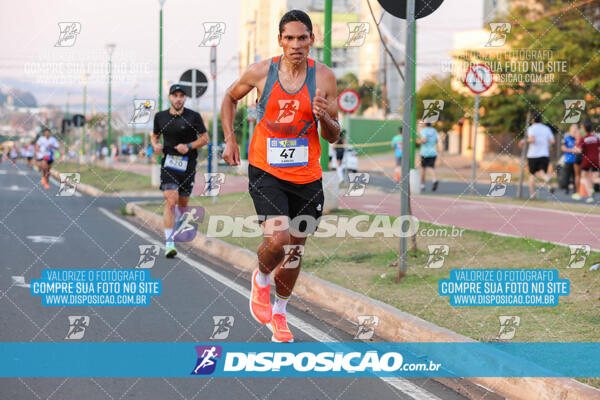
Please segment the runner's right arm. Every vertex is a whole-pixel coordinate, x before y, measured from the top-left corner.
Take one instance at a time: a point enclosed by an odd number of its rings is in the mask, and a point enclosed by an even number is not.
[[[161,128],[158,126],[157,122],[157,114],[155,114],[153,128],[153,132],[151,136],[151,142],[153,149],[153,153],[157,154],[162,153],[163,146],[162,145],[159,140],[160,138],[160,132]]]
[[[240,159],[240,154],[234,132],[233,125],[237,108],[237,102],[249,93],[253,88],[257,87],[258,83],[267,76],[270,60],[263,60],[263,61],[250,65],[242,75],[239,80],[233,83],[227,90],[224,97],[221,108],[221,117],[226,145],[223,154],[223,159],[231,166],[239,165]]]

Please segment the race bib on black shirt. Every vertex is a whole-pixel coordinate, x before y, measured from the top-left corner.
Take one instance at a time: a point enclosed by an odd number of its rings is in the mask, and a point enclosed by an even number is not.
[[[163,153],[166,155],[173,155],[182,156],[174,147],[179,144],[187,144],[196,140],[200,134],[206,134],[206,129],[200,113],[184,108],[182,114],[173,115],[167,110],[155,113],[153,132],[158,135],[163,136],[164,145],[163,146]],[[196,160],[197,156],[197,152],[194,148],[184,155],[190,160]]]

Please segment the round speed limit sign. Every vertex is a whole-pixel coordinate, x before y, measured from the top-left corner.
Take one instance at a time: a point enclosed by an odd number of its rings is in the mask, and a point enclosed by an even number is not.
[[[343,91],[342,91],[338,97],[338,106],[343,112],[348,113],[352,113],[358,109],[360,98],[357,92],[353,90],[348,89]]]
[[[493,74],[491,70],[487,65],[483,64],[477,64],[471,66],[467,72],[465,79],[465,83],[473,93],[480,94],[488,90],[492,86],[493,80]]]

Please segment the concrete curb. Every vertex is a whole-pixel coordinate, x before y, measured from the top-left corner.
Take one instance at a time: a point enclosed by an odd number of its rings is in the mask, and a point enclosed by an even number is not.
[[[305,273],[301,272],[294,289],[294,294],[318,306],[328,309],[353,321],[357,321],[359,315],[376,315],[380,318],[376,334],[390,342],[474,342],[474,340],[433,324],[381,302]],[[600,390],[584,384],[570,378],[465,378],[508,398],[517,400],[544,399],[578,400],[585,399],[600,399]],[[191,245],[212,256],[231,264],[241,270],[250,273],[259,265],[256,254],[250,251],[214,238],[209,238],[198,233]],[[136,201],[126,205],[126,210],[145,223],[162,229],[162,217],[140,207]]]
[[[161,190],[149,191],[132,191],[110,192],[105,192],[93,186],[84,183],[80,183],[76,185],[78,191],[87,195],[95,197],[163,197]],[[60,171],[52,170],[50,172],[53,177],[60,180]]]

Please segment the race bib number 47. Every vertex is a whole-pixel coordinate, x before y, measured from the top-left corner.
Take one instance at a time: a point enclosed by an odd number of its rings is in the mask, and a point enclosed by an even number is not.
[[[164,167],[170,169],[180,171],[186,171],[188,162],[188,157],[183,156],[171,155],[167,155],[167,156],[165,160]]]
[[[308,166],[308,138],[297,138],[283,139],[267,138],[267,160],[270,165],[274,167]]]

